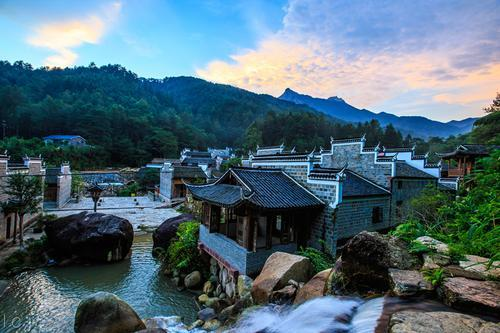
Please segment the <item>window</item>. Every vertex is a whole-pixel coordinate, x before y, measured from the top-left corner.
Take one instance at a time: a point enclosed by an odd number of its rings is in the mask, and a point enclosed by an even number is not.
[[[383,209],[380,207],[375,207],[373,208],[372,209],[372,223],[381,223],[383,220]]]
[[[401,181],[397,181],[397,185],[398,189],[402,189],[403,186],[403,182]]]

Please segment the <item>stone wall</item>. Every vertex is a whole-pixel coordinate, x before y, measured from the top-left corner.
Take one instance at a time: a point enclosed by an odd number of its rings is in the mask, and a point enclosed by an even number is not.
[[[392,163],[375,162],[375,152],[361,153],[362,143],[358,142],[356,143],[338,145],[332,145],[332,149],[331,153],[323,154],[321,166],[325,168],[342,168],[347,164],[349,169],[373,181],[382,186],[389,187],[392,168]]]
[[[347,199],[338,205],[334,220],[335,220],[336,232],[338,239],[349,238],[364,230],[373,231],[386,229],[391,225],[390,210],[391,201],[390,196],[385,196],[383,197],[364,198],[354,199]],[[383,220],[379,223],[372,223],[373,208],[380,207],[383,213]]]

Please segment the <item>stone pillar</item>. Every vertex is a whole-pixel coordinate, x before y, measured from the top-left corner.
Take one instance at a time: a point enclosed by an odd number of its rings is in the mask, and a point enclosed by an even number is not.
[[[171,201],[173,193],[173,167],[171,163],[170,163],[165,162],[160,172],[160,194],[165,200],[170,201]]]
[[[71,198],[72,183],[72,179],[70,167],[69,162],[65,162],[61,164],[60,170],[60,174],[57,178],[57,204],[58,208],[62,208]]]
[[[27,156],[23,158],[24,164],[25,166],[29,168],[29,174],[32,175],[39,175],[43,174],[42,158],[31,157],[31,158]]]

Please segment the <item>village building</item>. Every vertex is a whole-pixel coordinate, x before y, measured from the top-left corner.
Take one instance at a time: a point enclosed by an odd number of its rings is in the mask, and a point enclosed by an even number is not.
[[[206,183],[208,176],[200,166],[177,165],[166,162],[160,170],[160,179],[159,194],[161,199],[170,203],[182,199],[186,198],[186,184],[193,183],[202,184]]]
[[[82,137],[78,135],[48,135],[50,136],[45,136],[43,139],[46,145],[47,144],[54,144],[60,146],[71,146],[82,147],[87,145],[86,140]]]
[[[44,177],[46,171],[41,158],[31,157],[26,157],[23,159],[23,163],[10,163],[8,155],[5,153],[0,155],[0,202],[7,204],[12,199],[6,192],[9,176],[20,173],[26,175],[37,176]],[[7,207],[0,212],[0,243],[4,243],[13,239],[19,231],[18,223],[19,219],[18,215],[12,210]],[[41,208],[40,213],[31,215],[27,214],[24,219],[24,225],[27,226],[33,222],[41,213]]]
[[[201,218],[200,235],[200,248],[223,264],[230,273],[251,275],[260,271],[269,255],[276,251],[293,253],[301,246],[307,246],[310,225],[308,221],[314,220],[324,205],[323,201],[284,172],[276,169],[232,168],[214,183],[203,185],[187,185]]]
[[[295,231],[294,246],[311,246],[333,252],[348,239],[361,231],[384,231],[398,224],[407,214],[409,201],[416,196],[428,185],[439,186],[440,165],[428,163],[427,155],[415,155],[415,147],[384,148],[379,146],[366,148],[364,136],[359,138],[331,139],[331,148],[300,154],[293,149],[286,151],[284,145],[259,148],[242,161],[246,168],[232,168],[213,184],[187,187],[195,203],[203,202],[198,213],[204,223],[200,232],[200,247],[229,271],[244,275],[258,269],[268,255],[277,250],[283,251],[281,243],[275,241],[283,235],[273,228],[278,219],[283,226],[287,215],[294,217],[292,225]],[[302,203],[300,199],[289,197],[301,190],[301,198],[310,198],[308,209],[301,207],[300,212],[286,211],[291,207],[281,207],[280,219],[253,201],[262,196],[269,200],[283,201],[290,205]],[[281,179],[268,177],[273,172],[293,182],[294,190],[282,191]],[[259,233],[259,228],[266,228],[267,233]],[[270,227],[263,221],[270,221]],[[292,247],[284,249],[292,252]],[[259,258],[256,264],[253,258]]]
[[[462,144],[456,148],[453,152],[445,153],[439,155],[444,163],[441,176],[445,178],[453,178],[460,179],[471,174],[475,167],[477,159],[489,156],[491,150],[498,149],[499,146],[475,144]]]
[[[50,168],[46,168],[45,184],[44,189],[44,208],[62,208],[71,200],[72,186],[72,177],[69,163],[63,163],[60,167]]]

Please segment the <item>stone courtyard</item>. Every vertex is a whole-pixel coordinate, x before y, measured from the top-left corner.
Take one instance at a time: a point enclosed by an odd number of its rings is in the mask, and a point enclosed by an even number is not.
[[[96,212],[115,215],[129,220],[132,224],[135,231],[147,229],[154,229],[167,219],[180,214],[174,209],[166,207],[164,202],[158,201],[154,201],[146,196],[139,197],[102,197]],[[91,198],[84,198],[78,202],[69,202],[61,209],[52,209],[44,211],[49,214],[54,214],[60,217],[78,213],[86,210],[92,212],[94,203]]]

